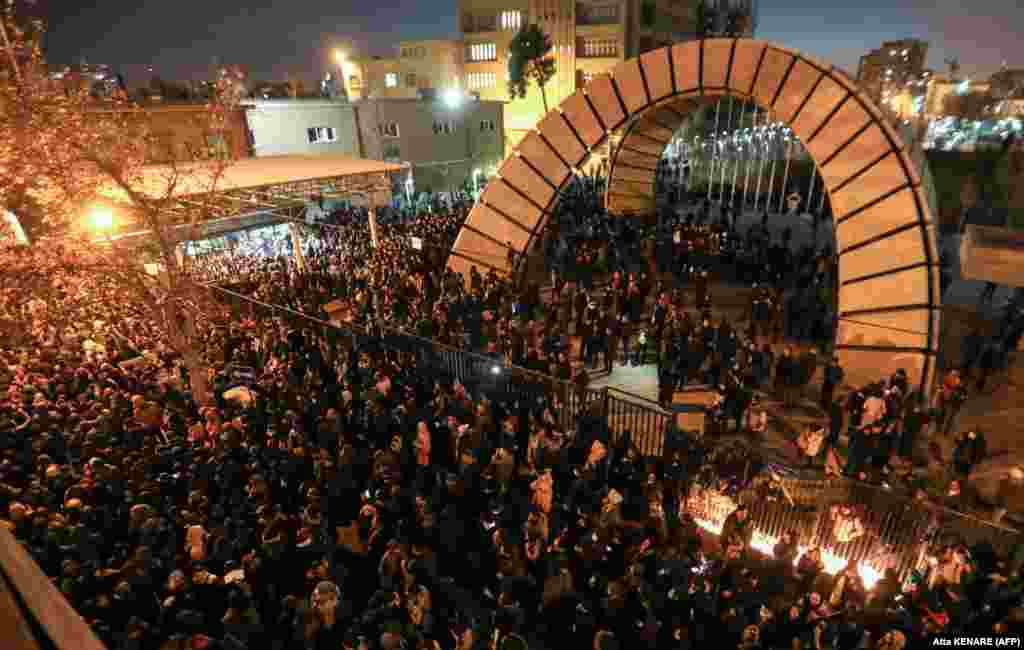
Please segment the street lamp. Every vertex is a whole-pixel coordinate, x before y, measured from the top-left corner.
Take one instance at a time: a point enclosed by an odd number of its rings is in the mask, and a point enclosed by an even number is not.
[[[445,91],[442,96],[444,102],[447,107],[451,109],[455,109],[459,107],[463,100],[463,96],[460,90],[456,88],[452,88]]]
[[[114,223],[114,216],[112,210],[108,207],[97,205],[92,208],[88,216],[91,227],[98,233],[109,236],[109,232],[112,228]]]
[[[476,199],[479,199],[480,193],[480,188],[479,179],[483,172],[478,168],[473,170],[473,174],[474,188],[476,196]]]
[[[339,69],[340,79],[340,83],[339,85],[346,98],[349,98],[348,83],[348,76],[345,69],[348,62],[347,57],[344,51],[339,49],[334,51],[334,59]]]

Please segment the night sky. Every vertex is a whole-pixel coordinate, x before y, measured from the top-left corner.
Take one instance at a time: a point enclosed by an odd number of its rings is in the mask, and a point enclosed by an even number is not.
[[[47,50],[49,61],[107,63],[124,72],[130,84],[146,83],[149,64],[165,79],[206,78],[216,62],[242,64],[251,79],[284,80],[288,75],[311,81],[320,77],[330,63],[329,52],[339,46],[355,52],[389,55],[398,39],[456,37],[455,0],[173,0],[49,0],[37,10],[43,12],[49,25]],[[855,75],[859,56],[888,38],[917,37],[930,41],[928,66],[945,71],[944,58],[958,55],[963,73],[974,76],[991,74],[1004,60],[1011,66],[1024,67],[1024,54],[1018,44],[1024,41],[1024,4],[1019,0],[977,0],[963,4],[958,0],[761,0],[758,35],[833,62]]]

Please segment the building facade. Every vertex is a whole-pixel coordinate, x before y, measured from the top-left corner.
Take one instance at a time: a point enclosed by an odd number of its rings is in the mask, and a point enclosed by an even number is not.
[[[544,103],[539,91],[531,83],[525,98],[510,100],[507,92],[509,46],[517,31],[526,24],[538,24],[552,40],[556,74],[545,89],[548,108],[554,107],[597,75],[609,71],[618,63],[650,50],[694,37],[700,32],[698,0],[459,0],[458,19],[464,45],[464,71],[467,91],[478,93],[482,100],[507,101],[505,120],[508,143],[511,147],[532,128],[544,113]],[[725,17],[733,10],[749,16],[741,33],[748,36],[753,34],[755,9],[753,0],[722,0],[710,3],[711,10],[705,13],[718,17],[710,26],[712,32],[726,27]]]
[[[1021,96],[1024,95],[1024,68],[1011,68],[1005,67],[992,75],[990,79],[992,97],[999,99]]]
[[[355,105],[346,102],[321,99],[272,99],[268,100],[245,100],[243,104],[255,156],[329,154],[362,157],[357,135]]]
[[[991,85],[987,82],[976,82],[965,79],[956,79],[943,75],[934,75],[928,82],[924,103],[924,113],[927,118],[934,119],[945,117],[947,112],[947,99],[953,95],[965,95],[969,93],[991,93]]]
[[[468,99],[458,102],[404,98],[379,98],[352,102],[337,100],[305,99],[249,100],[243,105],[256,156],[293,155],[340,155],[410,164],[416,188],[443,191],[462,186],[468,181],[482,181],[493,175],[504,156],[503,103]]]
[[[504,156],[505,149],[503,120],[504,104],[500,102],[467,100],[454,106],[451,102],[407,99],[374,99],[355,104],[358,118],[359,138],[363,146],[363,157],[411,164],[416,190],[448,191],[477,181],[482,185],[485,179],[493,175]]]
[[[150,141],[147,162],[154,164],[164,164],[172,162],[187,162],[214,152],[229,154],[233,158],[243,158],[253,156],[244,110],[239,108],[228,112],[223,130],[213,128],[213,119],[206,104],[158,104],[143,107],[139,110],[129,109],[125,112],[129,128],[137,119],[141,132],[145,132]],[[122,109],[105,108],[101,102],[93,110],[99,112]]]
[[[925,65],[929,44],[919,39],[902,39],[902,40],[882,42],[881,47],[870,51],[860,59],[857,76],[859,87],[875,100],[884,102],[887,96],[900,92],[909,84],[921,82],[927,75]]]
[[[367,99],[417,99],[424,90],[440,91],[460,87],[462,83],[462,44],[456,40],[433,39],[429,40],[403,41],[397,45],[394,57],[360,57],[344,63],[342,72],[348,95],[352,100]]]

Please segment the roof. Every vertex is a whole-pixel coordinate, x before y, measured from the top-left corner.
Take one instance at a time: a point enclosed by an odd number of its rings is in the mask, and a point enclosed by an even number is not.
[[[219,193],[309,181],[339,179],[346,177],[398,172],[404,169],[402,165],[375,160],[359,159],[337,155],[284,155],[240,159],[232,163],[225,169],[222,177],[214,184],[211,177],[212,170],[201,163],[191,163],[167,165],[152,165],[144,167],[141,172],[145,192],[156,199],[167,194],[170,183],[176,178],[175,197],[185,197],[207,193],[212,189]],[[124,194],[114,188],[104,194],[116,199]]]

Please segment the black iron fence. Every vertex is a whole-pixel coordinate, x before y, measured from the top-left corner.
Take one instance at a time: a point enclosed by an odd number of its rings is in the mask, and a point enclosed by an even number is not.
[[[988,543],[996,553],[1005,556],[1013,552],[1024,540],[1021,532],[921,499],[913,499],[885,488],[842,478],[824,479],[784,479],[780,481],[787,498],[765,499],[754,491],[740,498],[746,503],[754,531],[753,546],[763,552],[770,553],[773,546],[788,531],[796,531],[798,546],[805,548],[820,547],[827,568],[834,573],[851,561],[860,566],[861,572],[878,578],[886,569],[893,568],[901,579],[907,578],[912,570],[924,568],[930,553],[941,545],[963,543],[970,547]],[[706,530],[717,531],[735,507],[735,503],[713,491],[703,491],[695,488],[686,504],[687,510]],[[837,536],[833,507],[849,505],[863,527],[864,533],[846,542]]]
[[[585,411],[604,420],[614,443],[627,431],[644,455],[661,456],[664,436],[671,415],[661,410],[657,404],[607,388],[587,388],[543,374],[508,364],[503,358],[459,349],[417,336],[407,331],[387,327],[365,326],[349,322],[327,321],[312,317],[289,308],[265,303],[221,287],[210,287],[220,301],[230,306],[238,318],[272,318],[285,321],[291,326],[319,330],[329,340],[348,339],[362,351],[380,350],[403,353],[415,359],[416,366],[442,380],[460,383],[472,394],[509,404],[538,404],[546,396],[552,396],[557,404],[558,423],[563,430],[571,430]]]

